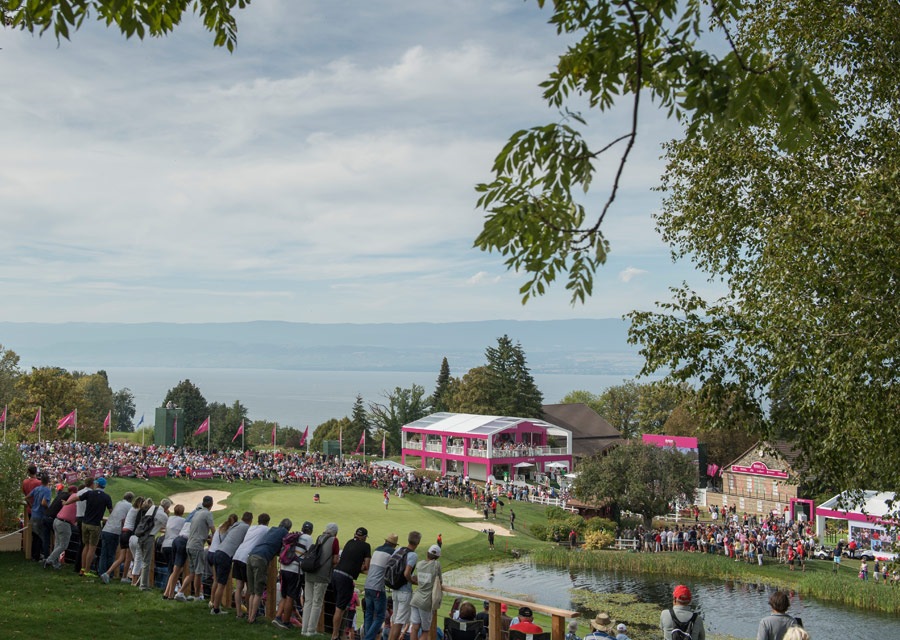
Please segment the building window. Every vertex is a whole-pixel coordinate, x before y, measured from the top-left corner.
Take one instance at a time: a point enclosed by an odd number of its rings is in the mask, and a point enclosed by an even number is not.
[[[748,475],[746,484],[748,493],[753,491],[753,479],[750,475],[749,477]]]
[[[733,474],[729,474],[729,490],[733,492],[735,489],[735,483],[734,476]]]

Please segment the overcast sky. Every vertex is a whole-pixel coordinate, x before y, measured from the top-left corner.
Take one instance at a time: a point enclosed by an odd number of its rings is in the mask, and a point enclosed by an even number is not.
[[[523,307],[518,292],[524,276],[506,272],[502,257],[472,248],[484,214],[475,208],[474,184],[489,180],[491,161],[514,130],[557,120],[557,113],[543,103],[539,86],[565,45],[535,2],[466,0],[361,3],[264,0],[239,13],[238,46],[234,54],[212,46],[212,36],[191,17],[169,38],[140,42],[92,21],[59,46],[54,38],[1,29],[0,149],[0,319],[8,321],[238,321],[264,319],[317,322],[378,322],[615,317],[668,297],[667,287],[686,280],[703,285],[688,264],[673,264],[650,219],[661,198],[652,190],[662,170],[659,142],[678,135],[678,127],[649,108],[619,196],[604,225],[613,249],[587,304],[572,307],[562,285]],[[590,114],[590,139],[597,146],[625,132],[621,114]],[[607,194],[608,176],[602,171],[587,202],[594,212]]]

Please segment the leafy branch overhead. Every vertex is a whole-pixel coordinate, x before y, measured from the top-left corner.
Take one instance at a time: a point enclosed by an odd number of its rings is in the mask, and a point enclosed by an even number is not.
[[[551,21],[558,33],[578,36],[542,85],[547,104],[561,110],[560,121],[514,133],[493,162],[493,181],[477,185],[478,205],[488,213],[474,246],[506,256],[506,268],[528,274],[520,291],[524,302],[534,295],[542,295],[558,275],[565,274],[573,303],[591,295],[595,270],[606,261],[609,246],[600,228],[617,196],[625,166],[638,137],[641,100],[645,94],[684,126],[686,140],[710,140],[723,130],[756,125],[773,117],[778,124],[773,146],[788,153],[809,143],[822,115],[834,109],[833,98],[812,67],[800,54],[787,49],[771,54],[763,38],[734,38],[731,27],[742,19],[743,3],[738,0],[663,0],[654,4],[633,0],[555,0]],[[595,143],[586,139],[587,118],[567,107],[571,99],[587,100],[589,107],[606,112],[627,96],[631,111],[627,128]],[[588,211],[575,198],[589,191],[600,157],[618,152],[618,161],[611,176],[599,176],[608,182],[608,195],[598,211]],[[726,54],[720,57],[703,48],[721,33],[727,44]]]
[[[0,0],[0,13],[6,26],[43,34],[52,28],[57,40],[70,38],[70,31],[77,31],[85,20],[93,15],[108,26],[115,24],[128,39],[134,36],[143,39],[146,35],[157,37],[168,35],[181,21],[184,15],[189,11],[199,16],[207,30],[214,34],[214,46],[225,46],[229,51],[233,51],[237,41],[237,25],[233,12],[237,9],[243,9],[250,4],[250,0]]]

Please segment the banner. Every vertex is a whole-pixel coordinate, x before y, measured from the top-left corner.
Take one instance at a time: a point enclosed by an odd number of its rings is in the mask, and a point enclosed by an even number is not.
[[[193,479],[209,479],[213,478],[213,469],[194,469],[192,472]]]
[[[78,476],[76,472],[68,472],[64,474],[64,479],[66,483],[72,483],[76,481]]]
[[[91,478],[96,479],[103,476],[104,474],[103,470],[101,469],[95,469],[91,471]]]
[[[155,466],[147,466],[146,469],[146,473],[148,477],[163,477],[167,475],[168,471],[167,467]]]
[[[128,465],[123,465],[118,468],[117,473],[118,477],[127,477],[133,474],[133,465]]]

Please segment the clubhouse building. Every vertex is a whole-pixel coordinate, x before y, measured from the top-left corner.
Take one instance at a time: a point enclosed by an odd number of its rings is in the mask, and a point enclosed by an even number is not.
[[[507,479],[512,480],[517,476],[530,476],[536,472],[548,473],[553,470],[572,469],[572,432],[545,421],[536,419],[438,412],[401,427],[402,459],[405,465],[407,456],[421,457],[421,469],[430,469],[445,475],[462,475],[477,480],[487,480],[491,475],[500,480]]]

